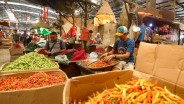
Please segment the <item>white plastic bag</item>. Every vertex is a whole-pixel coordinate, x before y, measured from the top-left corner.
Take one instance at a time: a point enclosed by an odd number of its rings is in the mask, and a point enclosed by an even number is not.
[[[92,59],[97,59],[98,58],[98,54],[96,52],[92,52],[89,54],[89,58]]]
[[[68,65],[69,63],[69,61],[66,55],[59,55],[55,57],[55,60],[65,65]]]

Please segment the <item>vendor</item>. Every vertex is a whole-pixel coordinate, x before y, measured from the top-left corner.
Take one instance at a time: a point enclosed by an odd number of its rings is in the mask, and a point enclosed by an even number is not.
[[[66,49],[66,48],[65,44],[62,40],[58,39],[57,33],[56,32],[52,32],[50,35],[50,39],[46,42],[45,49],[49,55],[50,56],[55,56],[62,52],[62,51]]]
[[[20,39],[20,35],[18,34],[17,30],[14,30],[14,32],[12,36],[13,38],[14,43],[18,43]]]
[[[133,55],[135,44],[133,40],[127,37],[128,33],[127,28],[125,26],[122,26],[118,27],[116,35],[119,37],[116,41],[114,45],[112,50],[109,52],[102,55],[101,58],[105,61],[110,61],[112,59],[118,59],[120,60],[120,64],[116,66],[116,68],[122,70],[120,69],[132,68],[133,70],[134,66],[133,68],[134,59]],[[115,53],[116,51],[117,53],[117,54]]]
[[[98,32],[94,38],[95,44],[101,44],[102,42],[102,40],[100,36],[100,32],[99,34]]]

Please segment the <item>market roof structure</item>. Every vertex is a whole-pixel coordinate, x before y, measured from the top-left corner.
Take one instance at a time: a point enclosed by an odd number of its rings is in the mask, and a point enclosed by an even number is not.
[[[162,8],[173,11],[174,10],[173,3],[175,3],[175,14],[176,12],[175,20],[183,22],[184,18],[184,0],[156,0],[156,7],[157,9]],[[119,16],[122,11],[122,8],[123,0],[108,0],[110,5],[111,5],[113,11],[115,15],[117,20],[119,20],[120,16]],[[133,2],[138,4],[140,7],[145,8],[146,8],[146,0],[131,0],[129,1],[133,1]],[[151,0],[153,1],[155,0]]]
[[[37,2],[40,1],[46,1],[41,3],[44,5],[50,3],[50,4],[46,6],[49,6],[48,19],[51,21],[55,20],[57,17],[58,13],[58,9],[56,10],[55,11],[54,4],[56,1],[65,1],[65,0],[0,0],[0,20],[16,21],[14,20],[18,19],[19,23],[26,24],[38,22],[40,14],[44,13],[43,12],[43,6],[42,6]],[[156,0],[156,8],[164,8],[168,10],[173,10],[175,9],[176,14],[175,19],[179,21],[183,22],[184,14],[184,1],[182,0]],[[122,11],[123,0],[107,0],[109,3],[115,15],[117,20],[119,20],[120,16],[120,14]],[[100,5],[102,4],[101,0],[68,0],[66,1],[74,2],[75,2],[75,6],[74,4],[75,8],[76,6],[75,10],[79,9],[79,5],[76,5],[77,4],[84,2],[86,2],[90,3],[94,2],[93,4],[97,3],[98,1],[98,5]],[[96,14],[100,8],[100,6],[92,7],[90,6],[88,9],[89,17],[92,19]],[[146,0],[130,0],[140,5],[141,7],[146,8]],[[172,2],[175,3],[175,7],[174,8]],[[5,1],[6,1],[8,2],[6,3]]]

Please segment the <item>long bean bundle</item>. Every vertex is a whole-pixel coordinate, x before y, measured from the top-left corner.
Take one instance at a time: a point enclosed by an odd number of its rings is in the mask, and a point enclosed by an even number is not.
[[[34,52],[30,52],[32,53],[29,53],[25,55],[20,57],[13,62],[12,62],[8,65],[6,66],[1,70],[6,71],[13,70],[11,71],[26,70],[33,70],[37,69],[50,68],[55,68],[57,67],[56,64],[54,64],[48,59],[43,55],[38,54]]]

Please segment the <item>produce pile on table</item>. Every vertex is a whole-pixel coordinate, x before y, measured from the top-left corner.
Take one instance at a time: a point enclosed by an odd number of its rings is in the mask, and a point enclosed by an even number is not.
[[[67,79],[65,78],[60,74],[58,73],[50,73],[48,74],[44,72],[40,72],[33,74],[34,75],[27,77],[29,78],[23,78],[19,76],[13,76],[0,78],[0,91],[8,91],[15,90],[26,89],[37,88],[41,87],[48,86],[60,83],[65,81]]]
[[[32,53],[29,53],[23,56],[21,56],[17,59],[9,64],[10,65],[5,66],[2,70],[4,71],[8,71],[13,70],[11,71],[27,70],[31,70],[51,68],[57,68],[57,65],[55,64],[44,56],[44,55],[39,54],[35,52],[30,52]]]
[[[42,54],[46,56],[49,54],[42,48],[40,49],[39,49],[37,53],[40,54]]]
[[[35,49],[40,48],[41,48],[39,45],[33,42],[30,42],[26,48],[24,49],[28,52],[33,52]]]
[[[13,44],[11,48],[14,49],[21,49],[22,48],[20,44]]]
[[[108,66],[117,64],[117,62],[115,61],[111,61],[107,62],[102,60],[98,60],[98,61],[92,63],[87,66],[90,68],[98,68],[107,67]]]
[[[88,101],[84,102],[78,101],[80,102],[76,103],[74,100],[74,104],[184,104],[184,99],[180,98],[179,96],[175,95],[168,91],[166,87],[164,89],[160,87],[156,86],[158,82],[157,81],[153,84],[143,79],[138,79],[140,80],[135,80],[129,81],[125,84],[120,84],[122,85],[115,84],[115,87],[111,89],[107,89],[100,93],[100,92],[93,94],[93,96],[88,97]]]

